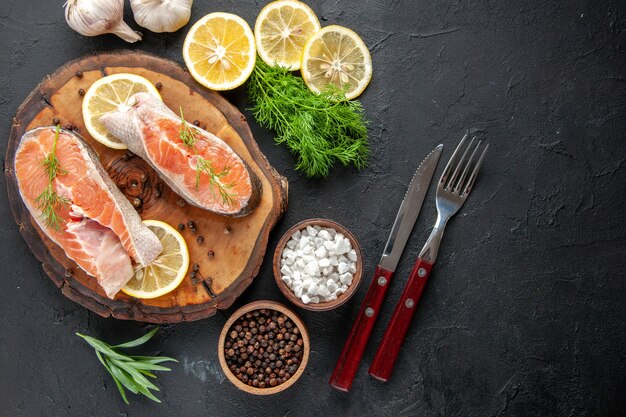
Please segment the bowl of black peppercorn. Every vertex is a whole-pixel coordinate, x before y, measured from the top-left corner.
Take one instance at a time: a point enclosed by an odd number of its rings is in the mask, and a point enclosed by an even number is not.
[[[271,301],[255,301],[244,306],[234,312],[224,325],[218,344],[218,355],[220,364],[227,378],[238,388],[249,393],[259,395],[269,395],[283,391],[295,383],[303,373],[308,361],[310,350],[310,342],[307,330],[300,318],[291,310],[282,304]]]

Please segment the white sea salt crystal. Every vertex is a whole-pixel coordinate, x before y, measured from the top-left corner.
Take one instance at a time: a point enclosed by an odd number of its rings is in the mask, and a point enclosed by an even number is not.
[[[303,294],[303,287],[301,284],[297,284],[292,288],[296,297],[301,298]]]
[[[353,249],[351,249],[348,253],[347,258],[351,261],[356,262],[357,258],[356,251]]]
[[[329,279],[326,283],[326,287],[330,293],[335,293],[338,288],[337,284],[336,283],[333,279]]]
[[[339,262],[338,266],[337,267],[337,271],[340,273],[338,274],[342,274],[346,273],[349,269],[347,263],[343,262]]]
[[[356,264],[352,262],[348,264],[349,272],[353,274],[356,273]]]
[[[335,269],[331,266],[328,266],[322,269],[322,275],[325,276],[329,276],[334,270]]]
[[[299,231],[294,232],[293,236],[292,234],[292,239],[296,240],[296,241],[300,239],[301,235],[301,231],[297,230]]]
[[[341,275],[340,276],[340,282],[345,285],[347,286],[351,285],[353,278],[352,274],[350,273],[345,273]]]
[[[312,276],[316,276],[320,275],[320,269],[319,265],[317,261],[314,260],[307,263],[304,269],[304,272]]]
[[[328,287],[323,285],[319,285],[317,291],[317,295],[318,295],[325,298],[326,297],[331,293]]]
[[[292,279],[288,276],[282,276],[282,281],[289,287],[293,286],[292,285]]]
[[[296,247],[297,243],[297,241],[292,239],[288,241],[286,245],[288,249],[294,249]]]
[[[310,302],[313,303],[318,303],[320,302],[320,298],[317,296],[313,296],[310,298]]]
[[[304,304],[309,304],[311,302],[311,298],[306,294],[303,294],[300,298]]]
[[[324,260],[329,260],[327,259],[326,259],[327,253],[327,249],[323,246],[319,247],[314,251],[315,256],[321,261]]]
[[[288,265],[283,265],[280,271],[282,275],[289,276],[290,276],[292,271],[291,270]]]
[[[332,237],[330,238],[334,238],[337,233],[338,232],[334,229],[330,228],[326,228],[323,230],[326,230],[329,234]]]
[[[323,256],[319,261],[318,263],[320,268],[325,268],[330,266],[330,262],[327,258],[323,258]]]
[[[311,226],[307,226],[306,230],[308,234],[308,236],[313,236],[313,237],[317,235],[318,234],[318,230]]]
[[[325,230],[320,230],[318,234],[319,238],[323,239],[324,240],[332,240],[332,238],[330,234],[327,230],[323,229]]]
[[[348,260],[344,255],[340,255],[342,256],[339,256],[338,261],[341,262],[347,263],[348,261]]]
[[[323,244],[325,240],[319,237],[315,237],[313,240],[315,247],[319,247],[324,245]]]
[[[328,240],[323,243],[324,246],[329,252],[334,253],[334,252],[336,245],[333,241]]]
[[[295,281],[301,281],[301,273],[298,271],[293,271],[292,275],[292,279]]]
[[[310,240],[308,237],[304,236],[299,240],[299,241],[298,245],[299,249],[303,249],[309,244]]]
[[[337,266],[338,264],[338,260],[337,256],[331,256],[328,258],[331,266]]]
[[[327,302],[336,300],[337,299],[337,295],[334,293],[329,294],[326,298],[325,296],[325,299]]]
[[[334,272],[330,274],[329,277],[331,279],[335,282],[339,282],[339,274],[336,272]]]

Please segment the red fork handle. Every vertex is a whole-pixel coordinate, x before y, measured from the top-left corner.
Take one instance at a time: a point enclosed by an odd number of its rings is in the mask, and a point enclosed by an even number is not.
[[[431,271],[432,264],[418,258],[415,264],[388,326],[385,332],[369,370],[369,374],[375,378],[384,381],[388,381],[392,373],[396,359],[401,348],[412,319]]]
[[[376,268],[374,277],[371,283],[355,322],[347,339],[329,382],[331,386],[339,390],[347,392],[350,388],[362,357],[382,304],[385,295],[394,271],[389,271],[378,265]]]

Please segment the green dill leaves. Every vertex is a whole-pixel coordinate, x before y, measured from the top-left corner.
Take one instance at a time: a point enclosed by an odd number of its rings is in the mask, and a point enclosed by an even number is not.
[[[232,188],[234,183],[223,184],[221,179],[229,174],[231,169],[228,166],[218,172],[214,168],[210,161],[205,159],[199,155],[195,147],[197,141],[196,132],[186,121],[184,118],[182,107],[180,107],[180,115],[182,123],[179,133],[179,137],[184,144],[195,152],[196,156],[196,182],[195,186],[197,191],[199,185],[201,176],[203,173],[208,176],[211,187],[211,193],[216,198],[215,190],[216,188],[223,203],[232,206],[235,202],[234,198],[235,194],[230,193],[228,190]]]
[[[196,132],[190,127],[184,118],[182,107],[180,107],[180,115],[182,123],[179,134],[181,140],[187,147],[195,149],[195,144],[197,140],[196,136]]]
[[[48,177],[48,184],[44,190],[35,200],[35,202],[41,211],[41,215],[44,221],[47,226],[56,230],[60,230],[63,221],[61,217],[58,213],[58,209],[63,205],[69,204],[69,200],[64,196],[59,196],[52,184],[57,175],[62,175],[67,174],[65,170],[61,168],[61,164],[56,155],[56,148],[60,132],[60,125],[56,125],[55,135],[51,151],[41,162]]]
[[[277,134],[275,141],[286,145],[297,158],[296,169],[302,171],[309,177],[326,177],[336,162],[346,166],[351,165],[358,169],[366,167],[370,151],[367,139],[367,125],[360,102],[346,100],[343,92],[330,84],[328,90],[320,94],[311,92],[301,78],[293,75],[286,69],[276,66],[270,66],[258,59],[248,84],[248,90],[252,105],[253,115],[261,126],[274,130]]]
[[[127,355],[119,350],[139,346],[150,340],[159,329],[158,326],[140,338],[128,342],[113,346],[98,339],[78,333],[75,334],[83,339],[94,348],[97,357],[113,379],[124,402],[129,404],[124,388],[135,394],[141,394],[156,402],[162,402],[149,390],[159,391],[158,387],[151,382],[148,378],[156,379],[155,371],[170,371],[170,368],[158,364],[169,361],[179,362],[173,358],[161,356],[141,356]]]

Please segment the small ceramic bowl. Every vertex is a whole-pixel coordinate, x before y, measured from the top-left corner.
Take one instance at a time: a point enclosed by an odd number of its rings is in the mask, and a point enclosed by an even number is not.
[[[293,385],[300,377],[306,368],[310,353],[310,341],[307,329],[302,321],[292,310],[281,304],[273,301],[265,300],[260,300],[248,304],[240,308],[232,314],[225,324],[220,335],[218,346],[218,354],[220,365],[227,378],[238,388],[246,392],[257,395],[271,395],[282,391]],[[229,368],[226,361],[225,346],[227,336],[236,321],[247,313],[262,309],[273,310],[285,314],[293,323],[299,329],[302,340],[303,354],[298,368],[290,379],[281,384],[272,387],[264,388],[259,388],[247,385],[236,377]]]
[[[297,223],[286,232],[281,238],[276,248],[273,260],[273,268],[275,280],[279,288],[286,298],[298,307],[308,310],[315,311],[326,311],[331,310],[340,306],[349,300],[355,293],[361,281],[363,268],[362,252],[359,244],[353,234],[344,227],[338,223],[330,220],[318,218],[314,218]],[[287,243],[295,232],[299,230],[304,230],[308,226],[317,226],[325,228],[331,228],[342,234],[349,239],[352,247],[355,251],[357,256],[356,265],[356,271],[353,275],[353,279],[351,284],[345,292],[332,301],[305,304],[285,283],[282,279],[281,268],[281,263],[282,253],[285,248]]]

